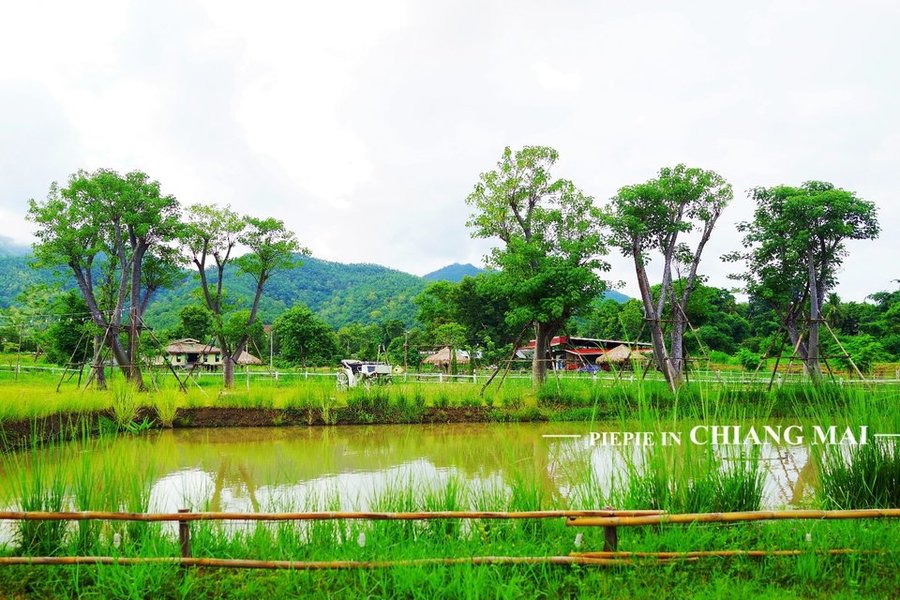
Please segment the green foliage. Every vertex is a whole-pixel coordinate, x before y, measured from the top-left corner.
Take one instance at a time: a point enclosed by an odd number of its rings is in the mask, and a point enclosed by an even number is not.
[[[848,240],[876,239],[880,231],[875,203],[858,198],[855,193],[838,188],[827,182],[809,181],[799,187],[783,186],[754,188],[749,193],[756,203],[753,221],[738,224],[738,230],[744,233],[743,250],[723,256],[724,260],[745,262],[746,270],[731,276],[744,283],[744,290],[776,313],[780,324],[791,335],[791,341],[813,375],[819,374],[819,322],[826,310],[826,295],[837,285],[837,273],[847,253],[846,244]],[[800,319],[805,313],[809,318],[809,325]]]
[[[204,306],[193,304],[188,305],[181,309],[179,316],[180,321],[177,327],[170,333],[170,337],[174,339],[190,338],[206,342],[213,331],[214,317],[210,310]]]
[[[250,320],[250,311],[245,309],[231,312],[225,317],[221,332],[230,348],[235,348],[240,341],[247,340],[247,348],[253,355],[260,351],[268,346],[262,322],[257,318]]]
[[[95,330],[91,322],[87,307],[81,295],[76,290],[71,290],[58,296],[50,306],[52,313],[56,318],[51,325],[47,328],[45,349],[49,361],[59,365],[78,364],[89,362],[93,354],[93,334]]]
[[[458,324],[464,329],[463,340],[458,340],[456,345],[483,348],[510,343],[516,334],[505,318],[510,309],[510,299],[505,288],[499,281],[499,273],[487,272],[473,277],[465,277],[458,283],[440,281],[428,285],[422,293],[415,297],[414,301],[419,310],[418,317],[433,345],[444,345],[448,343],[436,332],[443,324]]]
[[[335,363],[340,352],[338,347],[337,338],[333,330],[305,306],[298,305],[284,312],[274,323],[273,328],[278,344],[278,351],[281,359],[293,364],[314,365],[327,365]]]
[[[647,325],[655,346],[654,356],[658,366],[673,389],[680,383],[683,365],[684,335],[688,305],[699,279],[698,268],[704,248],[724,207],[732,200],[732,187],[717,173],[680,164],[672,168],[661,168],[657,177],[646,182],[621,188],[613,199],[609,222],[612,244],[634,261]],[[657,253],[662,260],[662,279],[659,292],[653,295],[646,265]],[[662,321],[667,313],[671,326],[671,341],[666,349],[663,339]],[[679,237],[697,232],[698,241],[693,249]]]
[[[550,147],[526,147],[514,153],[507,146],[495,170],[481,174],[473,192],[467,197],[466,202],[473,211],[467,224],[472,230],[472,237],[500,240],[501,244],[493,248],[487,258],[490,265],[499,269],[500,273],[491,280],[500,294],[510,299],[510,308],[505,321],[519,329],[529,322],[535,325],[539,349],[577,312],[587,307],[605,288],[605,283],[596,273],[610,269],[609,265],[599,258],[607,252],[604,244],[602,214],[590,198],[577,189],[571,181],[553,178],[549,172],[559,155]],[[533,373],[536,385],[544,379],[545,364],[536,360]]]
[[[840,337],[842,350],[832,338],[826,338],[824,343],[825,355],[832,358],[839,365],[848,371],[852,370],[853,364],[864,373],[871,371],[874,364],[879,361],[885,361],[891,357],[880,342],[870,335],[864,334],[856,336]]]
[[[761,356],[745,348],[740,348],[736,354],[735,358],[745,371],[755,371],[759,368],[761,361]]]

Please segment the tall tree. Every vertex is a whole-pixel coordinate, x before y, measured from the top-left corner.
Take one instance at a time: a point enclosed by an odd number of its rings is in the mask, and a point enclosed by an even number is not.
[[[296,305],[280,315],[275,321],[273,327],[274,333],[278,340],[279,356],[284,360],[297,365],[326,365],[334,361],[339,353],[335,332],[325,323],[305,306],[301,305]]]
[[[92,173],[80,171],[71,176],[66,187],[61,189],[54,183],[46,200],[41,202],[30,200],[28,217],[37,225],[35,255],[40,265],[66,265],[72,272],[95,325],[103,332],[100,342],[109,348],[123,373],[139,387],[143,388],[140,364],[140,341],[143,315],[153,291],[169,280],[157,277],[169,255],[164,249],[178,234],[180,208],[174,196],[162,194],[159,182],[150,180],[146,174],[135,170],[123,176],[112,170],[101,169]],[[153,256],[161,262],[145,273],[145,263]],[[102,371],[98,376],[98,382],[102,382]]]
[[[218,336],[223,356],[224,386],[232,388],[234,381],[234,369],[238,359],[244,351],[250,338],[265,285],[273,272],[298,266],[294,254],[308,254],[308,250],[300,246],[293,233],[287,230],[282,221],[272,218],[242,217],[229,209],[206,205],[192,205],[187,210],[187,224],[182,235],[182,243],[189,260],[197,268],[203,297],[207,307],[216,319]],[[249,275],[255,282],[255,291],[244,325],[235,336],[236,327],[233,322],[228,322],[229,336],[225,331],[224,283],[226,267],[233,263],[239,272]],[[239,247],[246,250],[239,257],[235,252]]]
[[[684,365],[684,334],[687,323],[686,308],[698,278],[698,269],[703,252],[722,210],[732,199],[732,187],[717,173],[679,164],[673,168],[662,168],[656,178],[640,184],[623,187],[612,200],[612,214],[609,221],[613,232],[613,244],[633,259],[656,362],[673,392],[680,383]],[[662,257],[662,272],[661,291],[656,297],[652,294],[647,265],[655,253]],[[667,313],[671,323],[669,348],[665,344],[663,320]],[[692,247],[683,240],[692,233],[697,245]],[[673,284],[680,279],[680,285]]]
[[[820,378],[819,330],[827,293],[836,286],[838,272],[847,253],[846,240],[876,239],[880,231],[875,203],[858,198],[855,193],[838,188],[827,182],[809,181],[799,187],[783,186],[754,188],[749,193],[756,203],[753,221],[739,223],[738,230],[744,233],[744,250],[726,255],[725,260],[743,260],[747,265],[746,271],[733,277],[744,281],[746,292],[762,299],[778,312],[784,327],[811,377]]]
[[[467,224],[472,229],[472,237],[501,240],[486,258],[488,263],[501,271],[497,280],[510,300],[509,322],[520,327],[530,323],[534,330],[535,348],[532,366],[533,384],[538,387],[546,379],[548,343],[573,314],[588,307],[593,299],[606,288],[598,272],[608,270],[609,265],[599,258],[606,254],[602,232],[603,216],[589,196],[584,195],[570,180],[552,178],[550,170],[559,157],[553,148],[536,146],[514,152],[507,146],[495,170],[481,174],[478,182],[466,201],[473,211]]]

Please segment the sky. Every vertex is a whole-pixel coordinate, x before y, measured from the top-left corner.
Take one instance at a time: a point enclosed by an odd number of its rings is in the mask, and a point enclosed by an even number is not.
[[[735,224],[752,217],[751,187],[825,180],[878,204],[882,233],[877,242],[852,242],[837,292],[856,301],[899,280],[900,182],[900,2],[535,2],[527,1],[229,2],[220,0],[86,1],[77,2],[15,2],[0,7],[0,239],[30,244],[32,227],[25,219],[28,198],[44,198],[52,181],[64,182],[77,169],[143,170],[184,203],[218,203],[239,211],[283,219],[315,257],[336,261],[376,263],[420,275],[454,262],[481,264],[491,242],[470,239],[465,201],[482,172],[494,168],[505,146],[548,145],[560,151],[554,175],[567,178],[602,205],[623,186],[651,179],[661,167],[683,163],[716,171],[732,183],[735,194],[708,246],[700,269],[714,286],[734,287],[726,275],[736,269],[718,258],[740,246]],[[611,255],[610,280],[626,282],[622,292],[638,295],[632,266],[626,258]]]

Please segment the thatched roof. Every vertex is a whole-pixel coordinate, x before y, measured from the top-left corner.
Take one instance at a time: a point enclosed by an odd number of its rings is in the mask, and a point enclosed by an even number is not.
[[[610,350],[596,359],[596,364],[622,364],[630,360],[644,361],[648,358],[637,351],[633,351],[627,346],[623,344]]]
[[[220,349],[214,346],[209,345],[192,338],[183,338],[185,339],[176,340],[170,343],[166,348],[166,354],[221,354]]]
[[[238,365],[262,365],[263,363],[260,359],[251,354],[245,350],[239,357],[237,361],[236,361]]]
[[[441,365],[449,365],[451,362],[451,350],[449,347],[445,347],[422,360],[422,362],[426,364]],[[457,364],[468,364],[470,359],[467,352],[460,350],[455,351]]]

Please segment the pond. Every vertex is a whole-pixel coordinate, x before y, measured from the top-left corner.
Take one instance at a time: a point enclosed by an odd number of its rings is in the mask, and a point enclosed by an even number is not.
[[[620,424],[576,423],[470,424],[193,429],[153,431],[139,435],[75,441],[50,449],[27,451],[5,457],[0,466],[0,505],[11,508],[35,480],[60,482],[67,497],[83,496],[81,503],[71,498],[67,503],[71,508],[109,508],[100,498],[118,488],[115,497],[137,496],[138,506],[123,509],[173,512],[180,508],[219,511],[336,510],[392,510],[378,500],[399,491],[438,489],[453,482],[483,498],[507,495],[512,483],[526,480],[542,495],[546,508],[599,508],[576,498],[578,488],[589,480],[605,494],[616,478],[628,477],[625,465],[642,463],[640,447],[591,445],[590,432],[622,431]],[[764,478],[763,508],[776,508],[800,504],[816,478],[808,446],[761,445],[760,463]],[[688,445],[669,452],[689,453]]]

